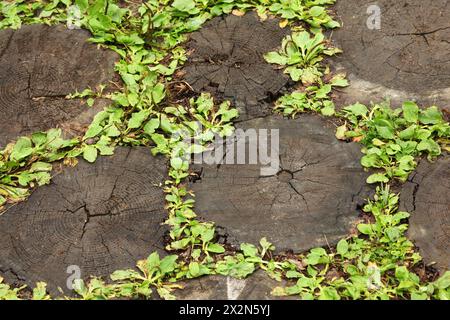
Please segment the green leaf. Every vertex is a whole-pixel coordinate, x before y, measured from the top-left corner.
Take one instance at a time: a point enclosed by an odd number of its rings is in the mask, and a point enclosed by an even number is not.
[[[376,126],[376,129],[380,137],[384,139],[394,139],[395,137],[394,131],[392,127],[388,126]]]
[[[400,132],[399,132],[398,136],[403,140],[409,140],[413,138],[416,132],[417,127],[418,126],[414,124],[405,129]]]
[[[14,146],[10,156],[11,159],[15,161],[20,161],[27,157],[31,155],[33,151],[31,139],[27,137],[23,137],[19,138]]]
[[[389,178],[385,175],[387,174],[377,173],[369,176],[366,181],[368,184],[379,183],[385,183],[389,182]]]
[[[428,296],[426,293],[414,292],[411,295],[411,300],[427,300]]]
[[[46,288],[47,284],[44,282],[37,282],[36,286],[33,290],[33,295],[32,299],[35,300],[43,300],[47,297],[48,297]]]
[[[47,143],[47,134],[43,132],[37,132],[33,134],[31,138],[34,145],[39,146],[43,145],[46,141]]]
[[[343,125],[338,127],[335,135],[337,139],[342,140],[346,140],[346,135],[344,134],[348,131],[347,126],[346,124]]]
[[[95,162],[96,158],[97,160],[98,152],[96,147],[91,145],[86,145],[83,150],[83,158],[87,161],[91,163]]]
[[[175,270],[175,269],[177,265],[176,261],[178,258],[178,256],[176,255],[170,255],[163,258],[160,263],[160,269],[163,274],[167,274]]]
[[[322,288],[318,299],[321,300],[340,300],[340,296],[335,288],[329,287],[326,287]]]
[[[314,17],[318,17],[325,13],[325,8],[320,6],[312,6],[309,11],[310,15]]]
[[[345,239],[341,239],[338,243],[336,249],[338,254],[340,254],[342,256],[346,254],[348,251],[348,247],[349,249],[348,243]]]
[[[446,271],[439,279],[434,282],[434,286],[439,289],[444,290],[450,288],[450,271]]]
[[[150,111],[148,110],[141,110],[143,111],[136,112],[132,114],[131,118],[128,123],[128,129],[136,129],[140,127],[141,127],[142,123],[149,117],[150,113]]]
[[[160,123],[159,119],[155,118],[149,120],[145,125],[143,129],[146,134],[151,135],[155,132],[155,130],[159,127]]]
[[[152,252],[154,253],[150,254],[146,261],[147,272],[157,268],[160,264],[160,260],[159,253],[157,252]]]
[[[332,86],[343,87],[347,87],[349,84],[348,80],[345,78],[345,74],[337,74],[332,78],[330,82]]]
[[[187,12],[188,12],[195,8],[195,1],[193,0],[174,0],[171,6],[180,11]]]
[[[420,112],[419,119],[421,123],[426,124],[437,124],[443,121],[442,113],[440,111],[436,106],[432,106],[434,107],[427,108],[427,109]]]
[[[88,98],[86,102],[89,107],[92,107],[94,105],[95,101],[96,100],[92,98]]]
[[[243,243],[240,246],[240,248],[243,252],[245,256],[250,257],[254,257],[258,256],[258,249],[253,244]]]
[[[224,253],[225,251],[224,247],[222,245],[214,243],[210,243],[207,248],[207,251],[220,254],[220,253]]]
[[[40,162],[34,162],[31,167],[29,172],[31,173],[38,172],[47,172],[52,170],[52,166],[50,163]]]
[[[171,158],[170,163],[171,163],[171,167],[175,169],[176,170],[181,170],[183,166],[183,162],[181,158],[177,157],[173,158]]]
[[[441,151],[439,144],[434,141],[435,140],[427,139],[429,140],[424,140],[420,142],[417,146],[417,150],[420,151],[427,151],[430,155],[435,156],[440,155]]]
[[[332,102],[328,103],[326,103],[327,101],[324,102],[324,106],[321,110],[322,115],[327,116],[331,116],[335,114],[335,107],[333,103]]]
[[[133,280],[140,277],[141,275],[137,271],[130,269],[126,269],[128,270],[118,270],[113,272],[110,276],[111,280],[114,281]]]
[[[419,108],[416,103],[409,101],[403,103],[403,115],[406,121],[410,122],[411,123],[415,123],[418,121],[419,109]]]
[[[165,88],[164,84],[160,83],[159,83],[153,88],[152,93],[152,97],[153,103],[157,104],[161,102],[164,99],[165,95]]]
[[[357,104],[354,104],[344,108],[344,110],[345,110],[351,113],[356,116],[366,116],[368,112],[368,108],[364,105],[359,103],[355,103]]]
[[[372,226],[369,224],[358,224],[357,229],[363,234],[367,235],[371,235],[373,233]]]
[[[276,52],[269,52],[264,55],[264,58],[267,62],[272,64],[287,65],[288,61],[288,58],[285,56],[283,56]]]
[[[198,277],[200,274],[200,267],[198,262],[191,262],[189,265],[189,273],[194,277]]]
[[[396,268],[395,273],[395,277],[399,280],[408,280],[409,278],[409,273],[408,269],[404,266],[400,266]]]

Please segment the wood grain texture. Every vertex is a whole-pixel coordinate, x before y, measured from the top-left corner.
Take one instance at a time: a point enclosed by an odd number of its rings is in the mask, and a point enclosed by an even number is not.
[[[117,269],[134,267],[137,260],[145,258],[154,250],[163,251],[163,236],[166,229],[162,224],[166,218],[164,207],[164,194],[160,185],[166,178],[166,159],[159,157],[153,157],[148,148],[119,148],[112,157],[101,157],[93,164],[82,161],[75,168],[67,168],[61,173],[55,176],[51,184],[37,189],[26,202],[18,204],[0,217],[0,272],[8,282],[24,282],[32,286],[37,281],[47,281],[53,293],[58,285],[66,291],[67,267],[73,264],[80,267],[83,278],[91,275],[106,276]]]
[[[114,77],[114,64],[119,56],[110,50],[97,49],[96,45],[87,42],[90,36],[89,32],[81,30],[68,30],[63,26],[27,25],[16,31],[8,30],[0,31],[0,112],[2,116],[0,120],[0,147],[5,145],[20,136],[60,126],[71,127],[75,129],[83,125],[88,125],[94,114],[93,109],[98,112],[106,105],[107,101],[100,101],[100,105],[90,109],[81,99],[65,100],[66,95],[89,88],[95,89],[99,84],[107,84]]]
[[[240,112],[240,119],[245,120],[253,117],[266,115],[271,113],[270,102],[283,93],[290,84],[289,77],[283,74],[282,70],[277,70],[263,59],[263,55],[280,47],[283,37],[288,34],[288,30],[279,28],[277,19],[271,19],[261,22],[256,14],[252,12],[242,17],[231,15],[215,18],[204,25],[201,30],[192,34],[187,47],[192,51],[184,69],[186,81],[198,92],[207,91],[213,93],[216,97],[231,100]]]
[[[246,121],[239,124],[239,128],[280,129],[280,145],[279,149],[280,167],[277,174],[269,176],[261,175],[261,164],[250,164],[238,165],[230,164],[206,165],[196,165],[195,170],[200,173],[200,178],[190,185],[196,196],[196,212],[204,219],[216,222],[231,243],[249,242],[257,244],[262,237],[266,237],[280,250],[291,249],[298,252],[317,246],[336,243],[339,239],[347,235],[352,225],[358,218],[358,208],[370,194],[370,189],[365,182],[367,175],[360,165],[360,146],[353,143],[339,142],[334,135],[334,128],[319,116],[303,115],[295,120],[285,119],[273,116]],[[249,150],[249,140],[245,146]]]
[[[447,157],[442,157],[432,164],[426,160],[421,161],[415,173],[412,174],[408,182],[402,187],[400,200],[401,202],[401,209],[410,213],[408,236],[413,240],[418,247],[426,263],[436,262],[435,266],[442,272],[450,269],[450,200],[449,196],[450,192],[450,159]]]

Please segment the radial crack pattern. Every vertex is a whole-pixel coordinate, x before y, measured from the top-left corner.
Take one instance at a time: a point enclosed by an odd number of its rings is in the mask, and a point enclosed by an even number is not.
[[[402,0],[398,1],[382,0],[376,2],[381,11],[380,22],[380,29],[369,28],[367,24],[376,19],[375,14],[370,15],[366,12],[370,5],[375,3],[371,0],[348,0],[337,2],[335,7],[337,15],[342,22],[342,27],[333,33],[333,41],[345,52],[332,60],[341,64],[349,74],[361,79],[389,88],[409,92],[409,99],[413,95],[420,100],[422,95],[425,103],[433,102],[429,96],[429,91],[450,88],[450,66],[448,53],[450,49],[450,34],[449,30],[450,12],[450,6],[448,0]],[[445,101],[450,102],[448,95]],[[378,99],[383,99],[382,94]]]
[[[266,115],[271,112],[269,103],[284,91],[285,87],[289,85],[289,78],[280,70],[276,70],[262,58],[264,54],[275,49],[281,45],[281,41],[288,31],[279,28],[277,19],[271,19],[261,22],[255,13],[248,13],[242,17],[231,15],[224,17],[218,17],[205,24],[201,30],[191,35],[191,39],[188,46],[192,53],[189,58],[184,69],[185,73],[185,79],[197,92],[208,91],[221,98],[231,100],[241,113],[240,119],[245,119]]]
[[[142,259],[155,250],[162,252],[164,246],[163,237],[166,228],[160,227],[166,217],[164,207],[164,194],[159,185],[166,179],[166,159],[153,157],[147,148],[128,149],[119,147],[114,156],[99,158],[94,165],[83,161],[76,168],[69,168],[54,177],[54,183],[37,189],[27,201],[8,210],[0,219],[0,270],[12,270],[19,276],[13,277],[10,272],[4,274],[5,278],[11,282],[23,279],[32,287],[36,281],[47,281],[51,291],[57,293],[56,289],[57,285],[66,290],[67,268],[71,265],[79,266],[83,277],[91,275],[106,276],[115,270],[134,266],[137,260]]]
[[[239,124],[239,128],[268,129],[280,129],[280,168],[277,174],[261,177],[261,165],[236,165],[225,163],[220,166],[214,165],[197,165],[194,170],[201,173],[200,179],[190,184],[196,196],[196,211],[202,218],[213,221],[223,228],[229,239],[236,244],[244,242],[257,243],[262,237],[266,237],[275,244],[278,249],[291,249],[298,251],[335,242],[347,234],[358,216],[358,208],[370,194],[370,189],[365,182],[367,175],[359,164],[360,148],[357,144],[336,141],[333,128],[324,120],[318,116],[304,115],[297,120],[284,119],[274,116],[245,121]],[[249,149],[248,140],[245,148]]]
[[[421,161],[415,173],[403,187],[401,193],[401,209],[409,212],[411,215],[409,222],[408,236],[412,239],[419,248],[421,254],[427,263],[436,263],[436,267],[442,271],[450,270],[450,255],[449,251],[450,243],[450,200],[448,196],[450,193],[450,160],[447,156],[439,159],[435,163],[431,163],[426,160]]]

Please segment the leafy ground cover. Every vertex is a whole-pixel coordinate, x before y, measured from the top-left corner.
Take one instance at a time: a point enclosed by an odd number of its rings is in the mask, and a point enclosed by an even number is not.
[[[288,278],[294,285],[283,288],[274,288],[274,295],[296,295],[304,299],[450,299],[450,272],[444,273],[437,281],[429,273],[420,274],[415,270],[422,261],[412,242],[406,238],[408,213],[398,211],[398,196],[390,191],[389,183],[395,178],[403,182],[415,168],[417,158],[425,154],[431,159],[448,150],[449,126],[438,109],[434,107],[422,110],[409,101],[396,111],[385,105],[365,106],[358,103],[336,112],[330,95],[334,87],[347,86],[344,75],[333,75],[323,61],[324,55],[337,54],[338,50],[330,48],[321,31],[339,26],[326,7],[336,0],[261,0],[245,1],[175,0],[118,2],[111,0],[4,1],[0,1],[0,28],[19,28],[23,24],[43,23],[52,24],[65,22],[73,17],[66,15],[70,6],[77,5],[80,26],[92,32],[92,42],[116,51],[122,57],[115,67],[123,82],[121,89],[104,96],[112,101],[111,105],[97,115],[83,137],[64,139],[61,130],[55,129],[20,138],[0,151],[0,206],[9,205],[26,199],[32,189],[51,181],[51,164],[58,161],[74,165],[80,156],[91,163],[98,157],[112,155],[117,145],[149,146],[154,154],[165,154],[170,160],[170,179],[165,184],[165,189],[171,240],[166,249],[174,253],[163,258],[152,252],[147,259],[137,262],[137,269],[117,270],[108,280],[93,278],[86,283],[80,280],[75,290],[80,299],[101,299],[151,297],[155,290],[164,299],[173,299],[173,290],[180,288],[176,281],[212,274],[244,278],[261,268],[275,279]],[[282,43],[280,52],[266,53],[266,61],[282,66],[299,85],[299,90],[278,99],[275,109],[286,115],[295,116],[302,112],[319,112],[326,116],[334,116],[346,123],[337,129],[336,138],[357,140],[363,144],[362,166],[379,170],[368,179],[368,183],[381,183],[374,198],[364,207],[365,221],[357,226],[358,232],[340,241],[336,248],[315,248],[306,253],[275,256],[273,246],[264,237],[259,244],[241,244],[239,251],[233,251],[217,241],[214,223],[199,221],[195,213],[195,203],[183,183],[190,173],[187,159],[190,154],[203,151],[216,132],[225,137],[233,133],[232,121],[238,117],[238,112],[227,102],[219,102],[206,93],[194,97],[184,104],[170,103],[175,71],[187,60],[183,45],[188,33],[199,29],[205,21],[223,14],[241,15],[247,10],[256,10],[262,19],[273,13],[283,18],[280,27],[292,26],[296,31]],[[0,280],[0,300],[24,297],[25,287],[13,288]],[[187,132],[201,143],[188,149],[180,147],[182,137],[172,134],[179,131]],[[31,295],[35,299],[48,299],[44,283],[38,283]],[[104,94],[84,91],[83,96],[93,99]]]

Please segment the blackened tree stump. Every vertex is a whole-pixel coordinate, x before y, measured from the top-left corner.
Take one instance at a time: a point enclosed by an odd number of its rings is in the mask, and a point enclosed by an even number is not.
[[[419,102],[428,105],[435,104],[450,111],[450,59],[448,53],[450,49],[450,3],[445,0],[401,0],[397,1],[383,0],[378,1],[366,0],[348,0],[338,1],[335,7],[338,18],[342,21],[342,27],[333,32],[332,38],[337,46],[343,49],[344,53],[334,58],[334,64],[339,62],[349,74],[351,86],[344,90],[343,104],[353,103],[358,100],[366,103],[372,100],[376,102],[388,97],[397,104],[405,100],[415,99]],[[381,10],[380,23],[380,29],[373,29],[376,12],[371,10],[370,5],[377,5]]]
[[[436,267],[443,272],[450,269],[450,255],[449,251],[450,243],[450,160],[447,156],[438,159],[435,163],[431,163],[425,160],[421,161],[415,173],[411,176],[409,180],[403,187],[401,193],[401,207],[410,213],[408,236],[413,240],[418,247],[426,263],[436,263]]]
[[[99,84],[107,84],[114,77],[114,64],[119,56],[110,50],[97,49],[95,44],[86,42],[90,37],[89,32],[81,30],[68,30],[63,26],[27,25],[16,31],[8,29],[0,32],[0,111],[2,115],[0,122],[0,147],[5,145],[19,136],[64,125],[71,121],[74,131],[82,125],[88,125],[94,115],[106,105],[107,101],[100,101],[101,105],[91,109],[82,101],[78,99],[70,100],[65,99],[66,95],[89,88],[95,89]]]
[[[298,119],[294,120],[278,118],[274,116],[246,121],[239,124],[240,128],[271,129],[280,129],[279,149],[280,165],[276,173],[268,176],[261,174],[261,164],[236,165],[232,164],[204,165],[196,165],[195,170],[201,172],[200,179],[192,182],[191,187],[196,197],[196,212],[204,219],[216,222],[231,243],[249,242],[256,244],[262,237],[266,237],[280,250],[291,249],[298,252],[317,246],[336,243],[339,239],[347,235],[358,217],[358,208],[369,195],[370,191],[365,182],[367,175],[360,165],[360,145],[342,142],[336,140],[333,126],[318,116],[303,115]],[[248,138],[246,147],[249,151]]]
[[[51,292],[58,292],[54,289],[59,286],[67,293],[66,280],[71,274],[66,273],[69,266],[74,265],[80,267],[82,279],[91,275],[106,276],[117,269],[134,267],[137,260],[145,258],[153,251],[157,250],[163,252],[163,236],[166,229],[162,224],[166,218],[164,207],[164,194],[160,185],[164,182],[166,175],[166,162],[164,158],[153,157],[148,148],[118,148],[113,156],[100,158],[93,164],[82,161],[74,168],[68,168],[54,178],[51,184],[37,189],[27,201],[12,208],[0,217],[0,273],[9,282],[24,282],[31,285],[40,280],[48,282]]]
[[[216,17],[204,25],[201,30],[192,34],[187,47],[193,51],[185,65],[185,79],[197,92],[208,91],[220,98],[231,100],[241,113],[241,120],[272,113],[270,103],[278,96],[289,83],[289,78],[280,70],[276,70],[264,60],[263,55],[280,47],[282,39],[287,35],[288,31],[279,27],[277,19],[271,19],[261,22],[256,13],[252,12],[240,17],[229,15],[225,17]]]

